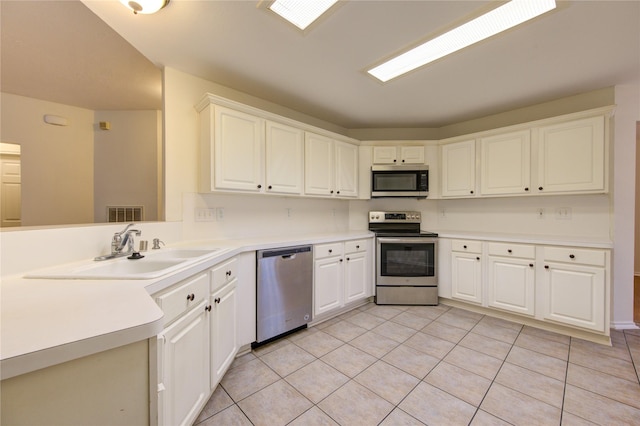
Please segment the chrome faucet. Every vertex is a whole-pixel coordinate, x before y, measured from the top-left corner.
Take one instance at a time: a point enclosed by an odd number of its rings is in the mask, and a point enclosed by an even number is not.
[[[140,236],[142,231],[135,229],[129,229],[136,224],[132,223],[127,225],[123,231],[114,233],[111,243],[111,253],[108,255],[98,256],[93,260],[105,260],[125,256],[127,256],[131,259],[137,259],[145,257],[135,250],[134,236]],[[127,247],[126,251],[122,251]]]

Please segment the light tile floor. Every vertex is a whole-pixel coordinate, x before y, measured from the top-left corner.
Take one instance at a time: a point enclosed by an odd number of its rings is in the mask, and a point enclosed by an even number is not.
[[[223,425],[302,425],[507,425],[640,425],[640,330],[612,331],[613,347],[601,345],[442,305],[433,307],[381,306],[368,304],[331,320],[281,339],[236,359],[197,420],[200,426]]]

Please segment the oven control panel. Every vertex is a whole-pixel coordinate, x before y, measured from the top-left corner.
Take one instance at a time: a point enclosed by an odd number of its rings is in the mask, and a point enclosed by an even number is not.
[[[421,213],[414,211],[395,211],[391,212],[379,211],[369,211],[369,223],[421,223]]]

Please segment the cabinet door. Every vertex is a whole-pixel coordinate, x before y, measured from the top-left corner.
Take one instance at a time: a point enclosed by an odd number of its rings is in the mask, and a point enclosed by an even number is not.
[[[264,183],[263,178],[264,121],[257,117],[230,109],[216,106],[215,111],[214,161],[215,165],[215,185],[216,189],[242,190],[255,192],[259,191]]]
[[[218,291],[212,294],[210,302],[211,310],[211,389],[215,388],[232,362],[238,350],[237,343],[237,310],[236,289],[237,279],[235,279]]]
[[[475,165],[476,161],[475,154],[475,140],[471,140],[444,145],[442,147],[442,160],[441,164],[442,170],[442,197],[467,197],[474,196],[475,190]]]
[[[368,297],[369,279],[368,275],[369,265],[367,260],[368,258],[366,253],[354,253],[345,255],[345,303],[347,303]]]
[[[343,278],[342,257],[332,257],[314,261],[314,317],[342,306],[344,290]]]
[[[336,156],[335,165],[336,177],[335,175],[336,189],[336,195],[343,197],[358,197],[358,146],[341,142],[335,142],[335,152]]]
[[[265,145],[266,177],[265,181],[266,187],[266,192],[291,194],[302,194],[304,132],[299,129],[268,121],[266,123],[266,141]]]
[[[373,146],[373,164],[397,164],[397,146]]]
[[[534,291],[535,287],[535,274],[533,261],[525,259],[514,259],[489,256],[489,274],[488,305],[494,307],[510,311],[528,315],[534,315],[535,311],[534,306],[535,295]]]
[[[164,409],[161,417],[164,425],[191,425],[196,418],[210,393],[209,376],[209,321],[208,312],[204,309],[209,304],[203,300],[199,305],[169,327],[165,329],[161,336],[163,360],[160,364],[163,369],[160,373],[165,391],[159,394],[162,399],[158,404]]]
[[[314,195],[333,196],[334,164],[333,139],[307,132],[305,135],[305,194]]]
[[[601,116],[542,127],[538,129],[539,145],[538,176],[538,184],[537,191],[541,193],[564,192],[601,192],[605,190],[605,150],[604,117]]]
[[[544,273],[543,284],[544,304],[543,308],[544,318],[575,326],[581,327],[601,332],[605,332],[605,306],[607,302],[605,292],[605,272],[603,268],[556,263],[546,263]]]
[[[530,130],[488,137],[480,139],[481,153],[481,194],[485,195],[498,194],[525,194],[530,192]]]
[[[477,254],[470,254],[466,253],[452,252],[452,297],[458,299],[478,303],[482,303],[482,294],[481,257]]]
[[[400,164],[425,164],[425,148],[422,146],[399,146],[400,154]]]

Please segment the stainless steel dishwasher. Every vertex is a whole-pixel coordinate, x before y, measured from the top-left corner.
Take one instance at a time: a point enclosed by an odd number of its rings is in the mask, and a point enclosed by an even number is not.
[[[299,246],[257,251],[257,322],[256,345],[262,344],[282,335],[305,327],[312,318],[313,259],[311,246]]]

